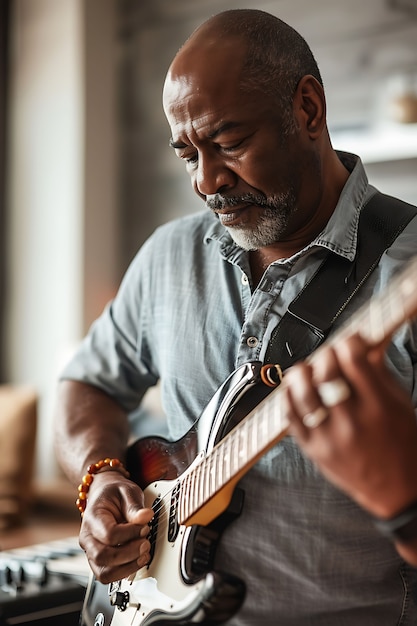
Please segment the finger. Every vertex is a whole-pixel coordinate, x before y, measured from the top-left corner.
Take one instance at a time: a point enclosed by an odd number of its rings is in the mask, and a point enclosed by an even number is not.
[[[135,523],[125,522],[127,523],[117,523],[106,529],[103,529],[103,532],[99,534],[94,526],[94,537],[102,543],[109,546],[123,546],[144,540],[149,534],[149,523],[147,522],[142,525]],[[152,520],[153,513],[151,510],[148,521]]]
[[[304,363],[293,367],[286,373],[286,393],[285,408],[286,414],[290,422],[290,429],[294,435],[304,439],[308,436],[308,431],[312,428],[318,427],[328,417],[328,413],[322,404],[320,397],[313,381],[313,370],[308,364]]]
[[[296,365],[286,372],[285,377],[288,394],[291,399],[291,406],[294,413],[301,415],[314,410],[320,406],[321,402],[313,381],[313,369],[308,363],[304,362]]]
[[[135,483],[130,481],[122,484],[112,484],[103,491],[96,494],[89,502],[84,513],[82,528],[89,532],[100,542],[106,545],[113,545],[124,544],[136,539],[147,536],[149,529],[149,524],[154,514],[153,509],[142,507],[143,493]]]
[[[329,343],[328,345],[324,345],[313,357],[311,363],[313,370],[313,379],[317,385],[323,382],[340,378],[343,378],[344,374],[343,368],[341,366],[343,363],[343,358],[340,358],[340,354],[339,352],[341,344],[333,345]]]
[[[321,406],[316,409],[302,416],[302,422],[305,427],[309,429],[314,429],[319,427],[329,416],[329,411],[323,406]]]
[[[319,396],[324,407],[328,408],[332,408],[345,402],[351,397],[351,389],[345,379],[339,376],[337,377],[318,384],[317,389]]]
[[[123,544],[112,546],[102,544],[91,535],[83,535],[80,539],[80,545],[85,551],[91,567],[94,573],[100,575],[100,582],[103,578],[115,580],[117,576],[124,577],[146,565],[149,562],[150,556],[151,545],[148,539],[143,538]]]
[[[379,349],[369,349],[360,336],[355,335],[341,343],[337,355],[338,361],[342,364],[348,376],[360,384],[364,379],[363,372],[366,371],[366,379],[371,380],[378,381],[381,375],[385,376],[388,371],[385,360],[385,353]]]
[[[107,584],[127,577],[135,573],[147,564],[147,560],[143,558],[142,562],[135,560],[131,560],[130,562],[117,566],[107,564],[101,565],[90,563],[91,568],[97,580],[103,584]]]
[[[148,563],[150,556],[151,545],[148,539],[142,539],[138,542],[130,542],[127,544],[117,546],[113,550],[114,559],[112,562],[113,565],[121,567],[131,562],[132,556],[136,561],[136,569]]]

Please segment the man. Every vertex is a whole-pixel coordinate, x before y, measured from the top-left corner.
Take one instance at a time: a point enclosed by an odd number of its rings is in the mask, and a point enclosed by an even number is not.
[[[57,449],[61,463],[76,485],[88,465],[109,457],[125,461],[131,421],[129,414],[137,408],[146,390],[159,381],[171,439],[176,440],[186,432],[230,373],[245,362],[264,360],[271,335],[292,300],[310,279],[328,252],[351,260],[355,258],[359,214],[375,191],[368,183],[359,158],[334,152],[327,132],[325,99],[319,70],[306,43],[294,30],[271,15],[257,10],[236,10],[214,16],[193,33],[172,62],[164,86],[163,105],[171,130],[171,146],[184,163],[194,189],[209,209],[160,228],[142,248],[127,273],[116,298],[95,325],[61,379],[56,420]],[[268,451],[240,481],[245,494],[242,514],[225,529],[216,551],[216,567],[239,577],[246,583],[246,599],[229,624],[334,625],[414,624],[417,620],[416,594],[417,532],[390,541],[374,526],[375,519],[391,520],[406,509],[406,528],[413,527],[417,497],[417,427],[415,417],[416,325],[406,324],[384,354],[383,345],[371,346],[358,333],[320,349],[315,359],[295,365],[284,376],[282,409],[290,424],[290,434]],[[105,583],[128,576],[150,561],[149,524],[153,511],[143,507],[142,490],[118,467],[109,472],[109,461],[92,469],[80,507],[83,512],[80,540],[97,579]],[[417,219],[411,220],[336,322],[339,326],[365,301],[386,286],[395,271],[413,255],[417,241]]]

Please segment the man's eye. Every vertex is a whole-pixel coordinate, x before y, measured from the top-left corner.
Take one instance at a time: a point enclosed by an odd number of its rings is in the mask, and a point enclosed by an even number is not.
[[[231,145],[227,145],[219,146],[221,150],[222,150],[225,152],[232,152],[239,149],[241,146],[243,142],[241,141],[238,142]]]
[[[184,161],[185,161],[187,165],[191,165],[197,163],[198,159],[198,155],[196,154],[192,154],[194,155],[186,156],[182,157]]]

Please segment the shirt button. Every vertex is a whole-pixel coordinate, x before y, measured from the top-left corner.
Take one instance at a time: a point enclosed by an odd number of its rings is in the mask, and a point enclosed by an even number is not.
[[[247,345],[251,348],[255,348],[258,344],[259,342],[257,338],[255,337],[249,337],[247,340]]]
[[[241,281],[243,285],[248,285],[249,281],[249,280],[246,274],[242,274],[242,276]]]

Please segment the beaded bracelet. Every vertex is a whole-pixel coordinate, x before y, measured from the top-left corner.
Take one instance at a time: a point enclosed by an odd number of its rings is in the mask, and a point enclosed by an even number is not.
[[[94,478],[94,475],[103,470],[109,471],[111,470],[120,472],[127,478],[129,478],[129,473],[125,468],[122,462],[116,458],[111,459],[107,458],[91,464],[87,467],[87,474],[83,476],[81,484],[78,487],[78,497],[75,503],[82,517],[85,510],[87,502],[87,495]]]

